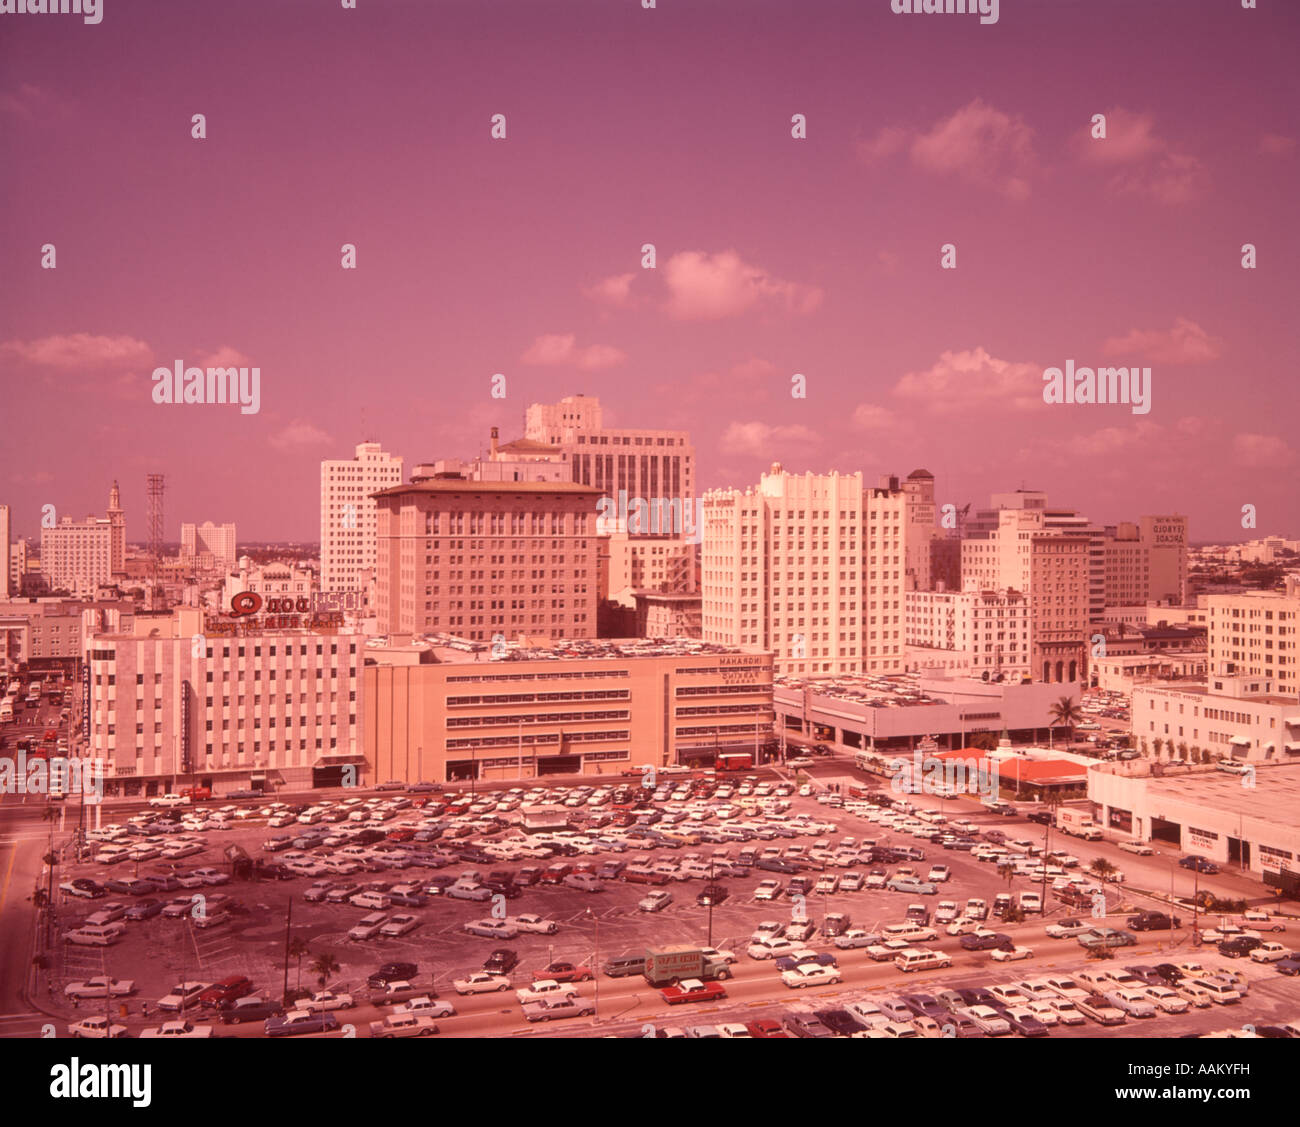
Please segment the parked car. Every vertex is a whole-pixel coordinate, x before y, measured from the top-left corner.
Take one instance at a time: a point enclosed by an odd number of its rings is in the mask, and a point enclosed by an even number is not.
[[[301,1009],[288,1011],[282,1016],[268,1018],[264,1025],[264,1033],[270,1037],[321,1033],[334,1031],[340,1028],[340,1024],[333,1012],[313,1012]]]

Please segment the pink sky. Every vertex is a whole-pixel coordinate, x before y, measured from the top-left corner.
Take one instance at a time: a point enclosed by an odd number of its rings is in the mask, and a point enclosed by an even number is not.
[[[691,430],[703,487],[751,484],[774,459],[797,471],[934,472],[940,502],[985,504],[990,491],[1034,487],[1104,523],[1181,510],[1195,540],[1300,534],[1296,312],[1299,4],[1210,2],[1003,0],[996,26],[965,16],[893,16],[887,0],[665,0],[645,11],[636,0],[334,4],[265,0],[176,5],[108,0],[97,27],[70,16],[0,16],[0,153],[4,153],[0,365],[4,399],[0,500],[12,506],[16,534],[38,537],[41,505],[78,517],[103,510],[111,478],[121,480],[130,540],[145,538],[145,473],[167,474],[166,536],[177,540],[181,521],[237,521],[241,539],[317,538],[320,464],[370,436],[414,462],[477,453],[494,423],[516,436],[527,404],[579,391],[601,396],[610,423]],[[152,403],[153,367],[239,357],[261,369],[261,411]],[[1153,407],[1044,405],[1042,369],[1067,363],[1151,366]],[[357,244],[359,269],[340,270],[341,244]],[[1107,141],[1088,138],[1092,114],[1108,115]],[[207,140],[190,139],[191,114],[207,114]],[[943,243],[957,245],[957,270],[938,268]],[[507,114],[507,140],[489,138],[492,114]],[[39,268],[43,243],[57,246],[57,270]],[[508,399],[488,395],[495,372],[507,374]],[[807,399],[789,397],[791,374],[807,376]],[[790,138],[793,113],[807,115],[807,140]],[[1240,268],[1245,242],[1258,246],[1258,269]],[[645,242],[657,245],[657,270],[639,267]],[[1258,530],[1241,529],[1242,505],[1257,506]]]

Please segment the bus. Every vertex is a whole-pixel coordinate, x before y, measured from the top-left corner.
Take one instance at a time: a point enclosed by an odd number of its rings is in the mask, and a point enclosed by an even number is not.
[[[34,680],[29,685],[27,691],[26,700],[29,705],[39,705],[42,694],[42,683],[38,680]]]

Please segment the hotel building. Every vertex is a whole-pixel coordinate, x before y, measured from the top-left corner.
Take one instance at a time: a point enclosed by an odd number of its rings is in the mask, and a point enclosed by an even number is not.
[[[377,557],[375,492],[401,484],[403,458],[383,451],[379,443],[367,442],[357,445],[353,459],[321,461],[321,590],[331,592],[367,592],[373,577]]]

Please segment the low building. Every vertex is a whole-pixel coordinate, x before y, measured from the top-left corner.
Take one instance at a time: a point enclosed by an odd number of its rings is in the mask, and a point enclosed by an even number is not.
[[[634,639],[617,642],[586,640],[500,647],[489,653],[435,646],[436,663],[400,666],[379,663],[378,650],[368,649],[363,681],[366,703],[365,753],[371,777],[406,780],[506,779],[561,774],[617,774],[632,766],[713,765],[719,750],[756,750],[770,738],[772,727],[772,654],[693,642],[652,642]]]
[[[1131,694],[1138,685],[1156,681],[1167,682],[1186,679],[1204,681],[1207,670],[1207,653],[1173,653],[1158,651],[1095,657],[1089,668],[1090,687]]]

